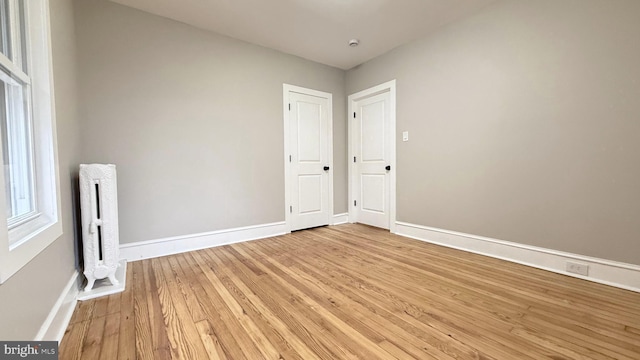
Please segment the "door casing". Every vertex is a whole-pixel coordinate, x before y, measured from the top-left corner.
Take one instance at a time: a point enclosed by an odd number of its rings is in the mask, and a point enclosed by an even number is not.
[[[349,221],[353,223],[357,221],[356,216],[354,202],[356,194],[355,187],[357,176],[353,159],[356,152],[355,148],[356,144],[354,137],[357,136],[354,132],[353,115],[358,101],[389,91],[390,105],[390,128],[389,135],[391,169],[389,173],[390,180],[389,199],[389,228],[391,233],[396,233],[396,81],[395,79],[361,91],[351,95],[348,98],[348,164],[348,180],[349,184],[348,188],[349,200],[348,206],[349,210]]]
[[[290,211],[290,207],[292,202],[291,193],[292,184],[291,183],[290,157],[291,153],[290,144],[290,131],[291,119],[289,107],[290,101],[290,93],[298,93],[327,99],[328,106],[327,113],[328,118],[327,125],[328,127],[326,143],[328,148],[327,151],[329,165],[328,187],[329,225],[333,224],[334,203],[333,199],[334,195],[333,186],[333,174],[334,170],[333,161],[333,132],[332,128],[333,120],[333,116],[332,94],[324,92],[287,84],[283,84],[283,107],[284,129],[284,147],[285,191],[285,220],[286,224],[285,229],[287,233],[291,232],[292,226],[292,216]]]

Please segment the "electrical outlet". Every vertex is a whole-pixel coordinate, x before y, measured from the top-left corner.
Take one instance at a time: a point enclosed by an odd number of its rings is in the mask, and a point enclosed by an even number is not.
[[[589,269],[588,265],[571,262],[567,262],[566,265],[566,271],[571,273],[580,274],[578,275],[588,276]]]

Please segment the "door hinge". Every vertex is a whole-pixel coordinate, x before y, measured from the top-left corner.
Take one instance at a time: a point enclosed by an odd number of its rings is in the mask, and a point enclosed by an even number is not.
[[[358,201],[354,200],[354,206],[357,206],[357,202]]]
[[[290,155],[289,158],[290,164],[292,161],[292,155]]]
[[[356,112],[353,113],[353,118],[356,118]]]
[[[290,206],[290,213],[292,213],[292,206]]]
[[[290,103],[288,104],[289,110],[290,112],[291,109],[291,104]]]
[[[354,155],[354,159],[353,162],[356,163],[356,158]]]

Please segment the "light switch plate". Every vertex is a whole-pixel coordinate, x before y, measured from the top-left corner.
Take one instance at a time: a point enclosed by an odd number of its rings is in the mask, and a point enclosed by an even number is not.
[[[402,134],[403,138],[403,142],[404,140],[405,142],[409,140],[409,135],[408,131],[404,131]]]

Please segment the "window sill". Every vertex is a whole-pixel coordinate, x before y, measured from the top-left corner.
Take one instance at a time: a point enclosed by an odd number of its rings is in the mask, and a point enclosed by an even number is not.
[[[31,232],[21,238],[16,230],[26,231],[28,230],[22,226],[7,232],[4,226],[4,235],[1,234],[2,229],[0,229],[0,240],[0,244],[5,241],[4,245],[0,245],[0,279],[0,285],[6,281],[56,240],[62,236],[62,227],[60,219],[53,221],[42,215],[39,218],[25,225],[32,225]],[[8,243],[12,239],[17,239],[12,243]]]
[[[23,244],[29,241],[55,223],[54,221],[41,214],[37,214],[27,221],[9,230],[8,237],[9,235],[9,251],[13,251]]]

